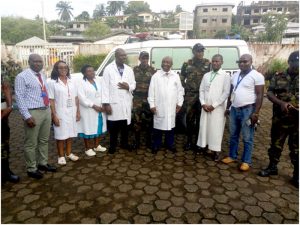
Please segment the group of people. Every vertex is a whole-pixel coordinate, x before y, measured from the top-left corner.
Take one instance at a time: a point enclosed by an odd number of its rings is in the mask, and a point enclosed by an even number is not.
[[[62,61],[55,62],[49,82],[42,74],[43,62],[41,56],[34,54],[30,55],[29,60],[30,68],[25,70],[17,76],[15,83],[16,100],[21,114],[25,122],[25,139],[24,152],[28,176],[38,179],[43,177],[42,171],[56,172],[56,168],[48,163],[48,140],[52,121],[54,129],[54,136],[57,141],[58,159],[58,165],[66,165],[66,159],[76,161],[80,158],[72,153],[72,138],[79,136],[84,139],[86,156],[94,156],[97,151],[103,152],[107,149],[100,145],[100,135],[109,130],[110,139],[109,154],[115,154],[118,144],[118,137],[120,132],[120,148],[131,150],[140,146],[143,130],[147,145],[155,155],[162,145],[162,136],[165,135],[165,147],[174,153],[176,152],[174,137],[176,115],[180,112],[186,113],[186,139],[185,150],[201,151],[205,150],[213,153],[214,160],[219,161],[226,118],[229,115],[230,139],[229,155],[221,161],[227,164],[237,161],[240,132],[242,133],[244,148],[239,167],[241,171],[248,171],[250,167],[253,149],[254,129],[259,117],[259,113],[263,100],[265,77],[252,67],[252,56],[248,54],[241,55],[237,62],[240,70],[231,76],[222,70],[223,56],[219,54],[214,55],[210,61],[204,58],[205,47],[199,43],[193,46],[193,58],[183,64],[180,76],[172,70],[173,59],[167,56],[162,59],[161,70],[157,71],[149,64],[149,53],[144,51],[139,54],[140,64],[132,69],[126,63],[126,52],[120,48],[115,51],[115,60],[104,69],[103,77],[95,77],[94,67],[85,64],[82,68],[83,79],[76,83],[70,77],[70,71],[68,65]],[[291,54],[288,61],[289,69],[283,74],[275,74],[271,81],[267,96],[274,103],[271,148],[269,149],[270,165],[260,172],[259,176],[267,176],[277,174],[277,165],[286,137],[289,136],[290,155],[294,166],[293,185],[298,186],[298,170],[299,166],[298,151],[298,112],[299,90],[298,84],[299,78],[299,51]]]

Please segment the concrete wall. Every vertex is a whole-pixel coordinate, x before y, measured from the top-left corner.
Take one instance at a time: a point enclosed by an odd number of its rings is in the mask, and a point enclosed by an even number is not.
[[[273,43],[267,44],[269,43],[248,43],[249,48],[252,56],[253,56],[253,65],[264,74],[266,65],[273,59],[280,59],[287,60],[290,54],[294,51],[299,50],[299,44],[279,44]]]

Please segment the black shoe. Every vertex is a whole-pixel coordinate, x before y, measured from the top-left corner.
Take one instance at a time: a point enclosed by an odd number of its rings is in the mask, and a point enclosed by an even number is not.
[[[172,153],[176,153],[177,151],[175,146],[171,146],[173,147],[168,147],[168,151],[169,149]]]
[[[120,147],[123,149],[127,150],[132,151],[132,146],[128,144],[122,144]]]
[[[292,178],[290,181],[290,182],[294,187],[299,188],[299,178]]]
[[[57,171],[56,167],[55,167],[51,165],[47,164],[45,165],[38,165],[38,170],[48,172],[57,172]]]
[[[213,160],[216,162],[218,162],[220,159],[220,153],[218,152],[214,152],[214,156]]]
[[[43,178],[43,174],[39,171],[37,170],[33,172],[31,172],[27,171],[28,176],[36,179],[40,179]]]
[[[158,148],[153,147],[151,151],[152,154],[157,154],[158,150]]]
[[[187,142],[185,145],[184,150],[186,151],[194,149],[193,148],[192,143],[191,142]]]
[[[110,154],[114,154],[116,150],[116,149],[113,148],[109,148],[108,153]]]
[[[264,177],[269,177],[271,175],[278,175],[278,171],[277,166],[269,166],[265,169],[261,170],[258,174],[259,176]]]

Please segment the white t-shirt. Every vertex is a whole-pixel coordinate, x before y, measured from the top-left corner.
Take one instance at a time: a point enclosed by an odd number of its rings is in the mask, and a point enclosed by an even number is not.
[[[265,81],[264,76],[260,73],[253,69],[241,80],[241,77],[239,76],[241,71],[240,70],[236,72],[233,76],[231,80],[231,84],[233,85],[233,92],[234,98],[232,104],[233,107],[240,107],[251,104],[254,104],[256,101],[255,86],[260,85],[264,85]],[[240,81],[236,89],[236,86],[238,82],[239,79]]]

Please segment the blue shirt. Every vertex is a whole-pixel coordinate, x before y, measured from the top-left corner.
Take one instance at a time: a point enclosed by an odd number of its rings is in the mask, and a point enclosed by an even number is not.
[[[29,109],[39,108],[41,107],[45,107],[44,101],[43,101],[41,85],[39,81],[38,80],[37,73],[30,69],[27,69],[22,72],[18,74],[15,80],[15,89],[16,99],[17,105],[22,116],[25,120],[31,117],[31,114],[29,113]],[[45,75],[41,74],[42,79],[45,86],[46,90],[48,89]]]

